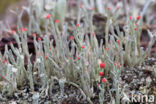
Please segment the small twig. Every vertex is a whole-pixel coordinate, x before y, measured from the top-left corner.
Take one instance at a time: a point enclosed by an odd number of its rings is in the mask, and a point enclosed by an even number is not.
[[[72,82],[67,82],[70,84],[74,86],[79,89],[83,97],[83,99],[87,99],[85,94],[81,88],[76,84]]]

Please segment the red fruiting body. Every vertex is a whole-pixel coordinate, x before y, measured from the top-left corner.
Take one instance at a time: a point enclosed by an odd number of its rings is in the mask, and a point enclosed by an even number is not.
[[[12,44],[12,42],[9,42],[9,44]]]
[[[129,16],[129,20],[132,20],[132,18],[133,17]]]
[[[77,24],[77,27],[79,27],[79,24]]]
[[[120,40],[117,40],[117,43],[120,43]]]
[[[104,72],[99,72],[99,74],[101,77],[104,76]]]
[[[84,44],[83,46],[82,44],[81,48],[85,48]]]
[[[21,32],[26,31],[28,30],[25,28],[21,28],[21,30],[20,28]]]
[[[95,33],[93,31],[92,36],[95,36]]]
[[[45,59],[48,59],[48,56],[45,56]]]
[[[36,36],[36,33],[31,34],[34,36]]]
[[[118,63],[119,62],[115,62],[114,65],[117,65]]]
[[[49,13],[46,17],[46,19],[49,19],[51,16]]]
[[[118,6],[115,8],[118,10],[121,8]]]
[[[83,4],[81,4],[80,7],[81,9],[83,6]]]
[[[80,60],[80,57],[76,58],[79,60]]]
[[[134,28],[135,31],[137,31],[137,28]]]
[[[2,64],[3,62],[3,64],[7,62],[7,60],[3,60]]]
[[[156,27],[156,24],[154,24],[153,27]]]
[[[27,29],[25,28],[23,28],[23,31],[27,31]]]
[[[111,8],[109,7],[107,7],[107,9],[109,12]]]
[[[137,17],[137,20],[140,20],[141,18],[141,16],[139,14]]]
[[[39,42],[41,39],[39,36],[38,38]]]
[[[50,46],[49,50],[53,49],[51,48]]]
[[[102,78],[101,82],[102,80],[102,84],[103,83],[107,82],[107,79],[106,78]]]
[[[88,8],[88,10],[92,10],[93,12],[94,8]]]
[[[74,36],[70,36],[69,41],[70,39],[70,41],[74,39]]]
[[[57,19],[56,20],[55,22],[58,23],[61,21]]]
[[[0,77],[3,79],[6,77],[2,76]]]
[[[122,65],[118,65],[118,68],[122,67],[120,66]]]
[[[103,63],[100,63],[100,66],[99,64],[100,68],[105,68],[105,63],[101,62]]]
[[[106,50],[109,50],[109,47],[106,47]]]
[[[16,31],[14,30],[12,30],[12,35],[14,35]]]
[[[94,9],[95,8],[91,8],[92,12]]]

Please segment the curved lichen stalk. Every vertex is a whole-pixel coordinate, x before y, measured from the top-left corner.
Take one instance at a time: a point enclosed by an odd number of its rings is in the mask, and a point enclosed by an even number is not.
[[[58,0],[58,2],[57,2],[55,7],[54,10],[55,17],[53,18],[56,20],[60,20],[60,22],[59,26],[60,30],[63,30],[63,26],[65,21],[66,11],[67,7],[67,3],[66,0]]]

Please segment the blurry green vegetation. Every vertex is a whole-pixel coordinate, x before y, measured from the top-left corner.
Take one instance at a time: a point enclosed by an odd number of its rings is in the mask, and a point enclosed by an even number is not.
[[[9,4],[15,3],[16,2],[20,0],[0,0],[0,14],[1,14],[5,11]]]

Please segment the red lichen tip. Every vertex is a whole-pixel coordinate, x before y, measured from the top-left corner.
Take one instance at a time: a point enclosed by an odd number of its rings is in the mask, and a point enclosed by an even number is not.
[[[46,19],[49,19],[51,16],[49,13],[46,17]]]
[[[154,24],[153,27],[156,27],[156,24]]]
[[[4,65],[7,61],[8,60],[3,60],[2,64],[3,63]]]
[[[94,8],[91,8],[92,11],[94,11]]]
[[[95,33],[93,31],[92,36],[95,36]]]
[[[36,36],[36,33],[31,34],[34,36]]]
[[[23,31],[27,31],[27,28],[23,28]]]
[[[120,43],[120,40],[117,40],[117,43]]]
[[[13,42],[9,42],[10,46],[12,43]]]
[[[104,76],[104,72],[99,72],[99,76],[101,77]]]
[[[105,63],[103,62],[102,63],[101,62],[99,66],[101,67],[99,68],[105,68]]]
[[[118,10],[121,8],[118,6],[115,8]]]
[[[102,80],[102,84],[103,83],[107,82],[107,79],[106,78],[102,78],[101,82]]]
[[[55,23],[56,21],[56,23],[60,23],[60,20],[56,19]]]
[[[45,56],[45,59],[48,59],[48,56]]]
[[[2,76],[1,75],[1,79],[4,79],[6,77]]]
[[[141,19],[141,16],[139,14],[136,19],[139,20]]]
[[[121,68],[121,65],[118,65],[118,68]]]
[[[132,20],[132,18],[133,17],[129,16],[129,20]]]
[[[112,9],[109,7],[107,7],[107,10],[110,11]]]
[[[21,28],[20,30],[22,31],[20,32],[27,31],[27,28]]]
[[[14,35],[16,31],[14,30],[12,30],[12,35]]]
[[[81,48],[85,48],[84,44],[83,46],[82,44]]]
[[[39,36],[38,38],[39,42],[41,39]]]
[[[137,28],[134,28],[135,31],[137,31]]]
[[[78,27],[79,27],[79,24],[75,25]]]
[[[106,50],[109,50],[109,47],[106,47]]]
[[[81,4],[80,7],[81,8],[85,5]]]
[[[114,65],[116,66],[118,63],[119,62],[115,62]]]
[[[69,40],[71,41],[72,40],[76,37],[72,36],[70,36]]]
[[[88,8],[88,10],[90,10],[94,11],[94,8]]]
[[[80,57],[76,58],[79,60],[80,60]]]

